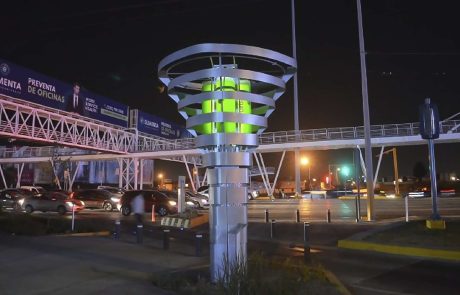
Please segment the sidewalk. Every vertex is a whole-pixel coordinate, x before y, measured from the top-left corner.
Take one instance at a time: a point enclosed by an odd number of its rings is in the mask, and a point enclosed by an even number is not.
[[[173,294],[154,287],[151,281],[152,273],[199,267],[208,263],[208,256],[196,257],[180,252],[188,252],[193,253],[193,249],[185,249],[193,246],[173,244],[168,252],[158,247],[158,243],[151,239],[144,239],[144,245],[134,244],[135,238],[126,236],[125,240],[117,241],[109,237],[76,237],[54,236],[28,237],[7,235],[0,232],[0,266],[1,270],[0,281],[0,294],[147,294]]]

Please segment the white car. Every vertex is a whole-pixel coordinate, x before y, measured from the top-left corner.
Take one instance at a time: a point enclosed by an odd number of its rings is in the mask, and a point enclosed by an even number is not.
[[[46,191],[43,187],[39,186],[22,186],[19,188],[27,190],[31,192],[35,195],[39,195],[45,193]]]
[[[187,196],[192,200],[199,203],[200,208],[209,208],[209,199],[207,196],[200,194],[199,193],[195,194],[189,191],[185,191],[186,195]]]

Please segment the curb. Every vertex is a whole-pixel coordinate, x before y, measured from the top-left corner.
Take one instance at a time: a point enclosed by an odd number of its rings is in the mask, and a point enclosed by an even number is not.
[[[55,236],[66,237],[80,237],[99,236],[110,236],[112,232],[108,231],[100,231],[98,232],[88,232],[78,233],[60,234]]]
[[[379,252],[383,253],[426,258],[431,258],[448,260],[458,262],[460,261],[460,251],[446,250],[425,248],[401,246],[380,244],[367,242],[348,240],[338,240],[338,248],[350,249],[355,250],[361,250]]]
[[[340,293],[344,295],[352,295],[352,293],[346,287],[337,277],[337,276],[330,271],[325,269],[323,269],[324,272],[329,281],[336,285]]]

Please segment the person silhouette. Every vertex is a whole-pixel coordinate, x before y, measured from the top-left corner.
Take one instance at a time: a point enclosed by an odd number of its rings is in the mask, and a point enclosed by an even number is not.
[[[79,113],[77,114],[83,115],[84,107],[84,101],[83,97],[80,93],[80,87],[79,83],[74,83],[73,86],[73,93],[70,95],[66,97],[66,111],[74,113]]]

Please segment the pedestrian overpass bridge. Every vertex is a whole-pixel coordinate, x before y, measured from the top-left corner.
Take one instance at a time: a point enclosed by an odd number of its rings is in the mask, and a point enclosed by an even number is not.
[[[201,151],[195,148],[195,142],[193,138],[178,139],[172,140],[140,133],[135,130],[105,123],[75,114],[60,111],[10,97],[0,95],[0,136],[5,137],[56,146],[64,146],[71,149],[62,149],[61,158],[77,161],[82,160],[96,160],[123,158],[130,158],[149,159],[158,158],[176,160],[185,156],[199,156]],[[321,150],[364,147],[364,126],[347,127],[269,132],[259,134],[259,146],[254,152],[261,153],[287,151],[296,149],[305,150]],[[418,145],[427,143],[419,135],[419,123],[394,124],[376,125],[371,126],[372,147],[389,146]],[[0,163],[39,162],[52,156],[54,149],[47,147],[28,147],[21,154],[14,150],[4,150],[0,159]],[[460,120],[455,120],[451,117],[440,123],[440,138],[434,141],[438,143],[446,143],[460,141]]]
[[[136,188],[139,162],[145,159],[160,159],[185,162],[190,179],[192,179],[188,164],[201,165],[201,150],[195,148],[195,139],[189,138],[172,140],[140,133],[135,130],[105,123],[75,114],[49,108],[0,94],[0,136],[15,140],[44,144],[49,146],[31,147],[23,147],[19,149],[0,149],[0,174],[2,174],[1,164],[18,164],[42,162],[52,162],[57,158],[62,161],[118,160],[121,172],[120,186],[128,187],[133,180]],[[261,153],[283,152],[283,158],[286,151],[298,149],[303,150],[322,150],[364,147],[364,130],[363,126],[288,131],[268,132],[259,135],[259,146],[253,151],[260,171],[266,170]],[[419,135],[419,123],[371,125],[371,143],[373,147],[413,145],[427,144]],[[440,122],[440,136],[436,143],[460,142],[460,120],[454,120],[460,113]],[[59,146],[58,149],[50,146]]]

